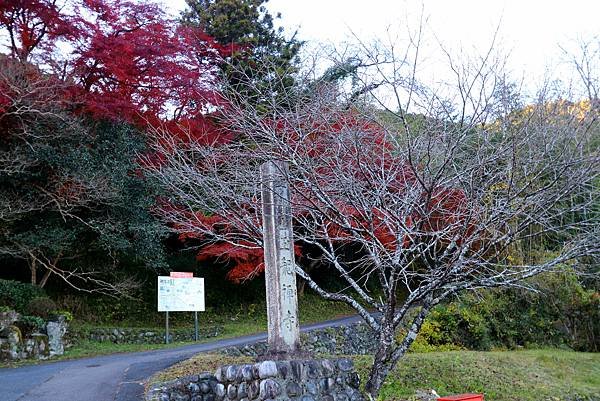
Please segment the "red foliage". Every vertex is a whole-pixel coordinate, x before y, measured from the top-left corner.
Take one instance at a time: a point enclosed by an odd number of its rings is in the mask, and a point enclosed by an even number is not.
[[[360,234],[367,241],[377,240],[385,249],[392,252],[399,248],[409,249],[416,242],[429,241],[434,235],[441,247],[455,240],[460,244],[473,234],[475,221],[468,198],[462,190],[442,187],[427,191],[423,190],[416,177],[417,172],[395,152],[393,147],[386,139],[383,128],[374,123],[364,121],[350,111],[329,124],[306,122],[302,129],[289,127],[283,122],[273,123],[281,139],[289,144],[299,158],[313,159],[310,187],[303,187],[302,180],[294,185],[294,215],[306,219],[311,209],[318,207],[323,210],[332,210],[314,196],[314,185],[327,193],[336,210],[330,213],[342,213],[350,227],[341,224],[336,215],[332,215],[327,223],[327,234],[339,243],[350,243]],[[234,265],[229,274],[230,279],[237,281],[251,277],[262,270],[262,250],[251,247],[237,247],[225,241],[204,245],[198,260],[211,260],[215,258],[226,258]],[[383,207],[364,208],[349,204],[340,186],[339,174],[352,181],[356,191],[363,191],[366,198],[375,191],[389,194],[391,204],[397,202],[403,210]],[[207,224],[201,231],[215,232],[221,236],[226,232],[235,233],[235,228],[227,224],[227,217],[212,217],[204,219]],[[296,244],[296,253],[301,254],[300,246]]]
[[[181,26],[173,20],[155,3],[120,0],[67,0],[59,6],[55,0],[0,0],[0,26],[7,33],[11,54],[23,62],[34,61],[72,84],[72,103],[78,105],[81,112],[91,113],[94,117],[124,120],[138,124],[153,124],[160,120],[203,120],[207,105],[219,105],[220,100],[212,81],[217,58],[235,50],[230,46],[224,48],[200,30]]]
[[[52,52],[56,41],[61,38],[77,39],[78,31],[76,24],[76,19],[73,15],[65,14],[56,0],[0,0],[0,27],[4,28],[8,37],[11,55],[23,62],[29,60],[34,50],[38,49],[45,54]]]
[[[120,118],[139,123],[145,118],[164,117],[170,115],[172,119],[199,117],[208,99],[214,100],[211,67],[214,63],[204,64],[203,60],[218,57],[218,52],[207,42],[199,40],[207,38],[202,33],[192,29],[179,27],[167,18],[162,10],[155,4],[113,0],[87,0],[85,13],[92,12],[91,16],[84,24],[85,40],[75,49],[72,64],[72,75],[84,91],[87,111],[101,117]]]

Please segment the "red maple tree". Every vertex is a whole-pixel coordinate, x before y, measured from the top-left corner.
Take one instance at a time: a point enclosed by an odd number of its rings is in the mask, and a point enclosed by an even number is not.
[[[35,63],[42,69],[59,77],[71,85],[71,104],[79,112],[89,113],[96,118],[120,119],[137,124],[156,124],[166,121],[178,121],[189,127],[200,126],[208,107],[218,106],[219,98],[214,88],[215,67],[217,59],[236,49],[231,46],[223,47],[199,29],[180,26],[157,3],[120,0],[67,0],[61,3],[54,0],[0,0],[0,26],[6,32],[9,54],[24,63]]]

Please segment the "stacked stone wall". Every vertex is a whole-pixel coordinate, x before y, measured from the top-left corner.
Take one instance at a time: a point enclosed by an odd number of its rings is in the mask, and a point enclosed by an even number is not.
[[[301,334],[301,341],[302,349],[313,354],[340,355],[365,355],[375,353],[378,338],[371,328],[364,323],[355,323],[350,325],[323,329],[317,329]],[[227,355],[236,356],[244,355],[254,357],[259,357],[265,354],[267,350],[267,343],[263,341],[257,343],[225,348],[221,352]]]
[[[165,330],[160,330],[144,328],[128,328],[113,327],[109,328],[97,328],[81,330],[71,330],[68,335],[69,343],[76,343],[84,339],[92,341],[107,342],[107,341],[119,344],[159,344],[165,342]],[[189,342],[195,340],[195,334],[193,329],[187,328],[185,329],[174,329],[169,331],[169,338],[171,342]],[[222,327],[203,327],[199,329],[199,338],[211,338],[220,335],[223,331]]]
[[[146,401],[282,401],[286,400],[305,401],[365,401],[359,390],[360,380],[350,359],[341,358],[339,359],[318,359],[279,361],[265,361],[253,364],[235,365],[226,365],[218,369],[214,376],[207,374],[188,377],[158,385],[151,389],[146,396]]]

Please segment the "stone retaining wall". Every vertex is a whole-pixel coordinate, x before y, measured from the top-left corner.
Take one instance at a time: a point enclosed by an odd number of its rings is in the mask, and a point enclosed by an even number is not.
[[[362,396],[357,390],[359,383],[350,360],[343,358],[334,360],[278,361],[267,361],[251,365],[231,365],[220,368],[214,376],[206,373],[196,376],[189,376],[173,381],[158,384],[147,391],[146,401],[233,401],[268,400],[325,401],[362,401]],[[317,354],[344,355],[360,355],[373,353],[377,344],[377,335],[365,323],[356,323],[351,325],[315,330],[301,334],[302,349]],[[265,354],[267,349],[265,341],[258,343],[226,348],[220,351],[225,354],[235,356],[243,355],[257,357]]]
[[[371,354],[375,352],[377,344],[377,336],[370,327],[361,322],[345,326],[314,330],[301,334],[301,339],[302,349],[314,354],[343,355],[362,355]],[[265,341],[257,343],[226,348],[220,351],[224,354],[234,356],[246,355],[247,356],[258,357],[265,354],[267,346]]]
[[[365,401],[359,390],[360,378],[354,370],[352,360],[345,358],[340,359],[317,359],[282,361],[265,361],[253,364],[237,365],[226,365],[218,368],[214,376],[206,373],[196,376],[191,376],[154,386],[146,394],[146,401],[282,401],[286,400],[309,401]]]
[[[182,377],[175,380],[161,383],[155,385],[146,392],[145,400],[149,401],[216,401],[216,392],[218,383],[214,375],[207,373],[201,373],[203,374]]]
[[[84,330],[73,330],[69,332],[68,338],[71,343],[76,343],[83,339],[94,341],[103,342],[108,341],[119,344],[157,344],[165,342],[165,330],[159,330],[140,328],[95,328]],[[169,337],[171,342],[184,341],[194,341],[195,334],[193,329],[185,328],[187,329],[175,329],[169,331]],[[199,338],[208,338],[215,337],[222,333],[222,327],[200,327],[199,332]]]

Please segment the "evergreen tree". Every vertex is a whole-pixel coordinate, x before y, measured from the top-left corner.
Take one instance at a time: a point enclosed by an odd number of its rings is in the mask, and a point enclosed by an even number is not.
[[[271,93],[274,97],[288,91],[295,84],[293,76],[296,69],[296,59],[302,43],[294,35],[289,39],[285,38],[283,28],[274,28],[274,20],[281,17],[280,13],[273,17],[266,8],[267,0],[185,0],[189,8],[182,13],[183,24],[199,27],[223,46],[230,46],[233,54],[220,68],[232,87],[245,90],[241,94],[257,104],[267,100],[260,97],[258,93]],[[249,90],[247,83],[251,79],[257,90]],[[245,85],[235,85],[245,81]]]

